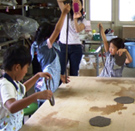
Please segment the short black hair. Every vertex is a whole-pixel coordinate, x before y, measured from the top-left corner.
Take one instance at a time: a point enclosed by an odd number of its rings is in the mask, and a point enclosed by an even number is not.
[[[117,48],[118,49],[125,48],[124,41],[122,38],[116,37],[118,38],[115,38],[109,41],[111,42],[108,43],[113,43]]]
[[[28,49],[24,46],[20,44],[15,44],[17,45],[13,45],[8,48],[5,52],[3,58],[3,62],[2,66],[5,71],[11,71],[13,66],[13,65],[18,64],[20,64],[22,69],[26,64],[29,64],[30,66],[31,61],[31,57],[30,50]]]
[[[50,37],[53,32],[55,28],[55,24],[53,23],[44,22],[38,27],[38,31],[37,29],[35,36],[35,40],[39,46],[41,44]]]

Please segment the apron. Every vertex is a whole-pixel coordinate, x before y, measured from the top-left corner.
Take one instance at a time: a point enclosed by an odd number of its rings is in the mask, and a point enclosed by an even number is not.
[[[9,114],[0,120],[0,131],[17,131],[22,127],[23,115],[23,110],[21,110],[15,113],[10,113],[9,111]],[[17,95],[17,100],[18,100],[22,99],[24,95],[23,87],[20,82],[19,85],[21,87],[18,87],[12,79],[11,77],[6,74],[6,76],[3,76],[8,80],[15,86]]]

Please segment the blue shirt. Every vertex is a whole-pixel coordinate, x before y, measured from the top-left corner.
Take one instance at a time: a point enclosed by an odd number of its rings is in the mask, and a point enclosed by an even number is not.
[[[51,91],[54,92],[55,92],[58,87],[59,87],[60,77],[61,68],[60,65],[59,57],[56,50],[60,50],[59,45],[56,43],[53,44],[52,48],[49,49],[47,43],[47,41],[45,41],[40,45],[38,46],[36,42],[33,43],[31,47],[31,54],[33,59],[35,50],[37,51],[37,57],[38,61],[40,64],[43,72],[47,72],[51,74],[52,76],[52,78],[50,82]],[[40,79],[40,86],[37,85],[37,87],[39,91],[47,90],[44,78]]]
[[[98,76],[101,77],[122,77],[122,72],[124,68],[124,66],[125,65],[121,66],[116,65],[115,61],[114,56],[113,56],[108,52],[106,52],[106,60],[105,65],[100,75]]]

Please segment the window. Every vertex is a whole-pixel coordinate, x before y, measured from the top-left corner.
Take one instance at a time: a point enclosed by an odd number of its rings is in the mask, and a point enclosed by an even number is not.
[[[119,20],[122,21],[135,21],[135,0],[119,0]]]
[[[90,20],[93,21],[111,21],[112,19],[112,2],[111,4],[112,0],[90,0],[89,4],[90,4],[89,8],[90,6],[89,12],[90,10]]]

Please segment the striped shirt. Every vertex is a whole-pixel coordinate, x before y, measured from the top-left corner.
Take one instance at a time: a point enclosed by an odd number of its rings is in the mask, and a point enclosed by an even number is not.
[[[105,65],[100,75],[98,76],[101,77],[122,77],[122,72],[124,68],[124,64],[123,66],[120,66],[116,65],[114,56],[112,55],[108,52],[106,52],[106,60]]]

